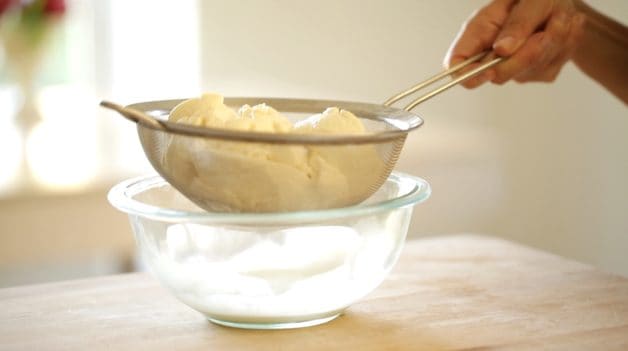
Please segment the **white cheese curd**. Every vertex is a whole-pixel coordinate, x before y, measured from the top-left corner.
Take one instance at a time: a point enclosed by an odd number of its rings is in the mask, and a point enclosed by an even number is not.
[[[384,165],[381,157],[373,145],[344,145],[340,146],[267,144],[251,142],[241,142],[173,136],[165,153],[163,162],[165,170],[176,183],[185,184],[187,189],[192,189],[198,198],[208,199],[231,210],[246,212],[277,212],[340,207],[355,204],[369,195],[372,190],[370,186],[377,182]],[[363,134],[367,132],[360,119],[348,111],[332,107],[319,114],[309,117],[294,124],[279,112],[266,104],[252,106],[244,105],[237,112],[224,104],[223,96],[216,94],[205,94],[200,97],[187,100],[175,107],[170,114],[169,121],[213,128],[271,133],[316,134]]]

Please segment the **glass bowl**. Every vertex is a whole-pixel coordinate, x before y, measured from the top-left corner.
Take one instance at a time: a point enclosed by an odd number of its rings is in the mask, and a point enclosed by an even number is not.
[[[273,213],[213,213],[202,210],[174,189],[158,175],[127,180],[113,187],[107,196],[112,205],[129,215],[138,248],[143,260],[161,282],[182,302],[205,315],[211,322],[234,327],[260,329],[296,328],[324,323],[336,317],[351,304],[376,288],[384,279],[398,259],[409,227],[413,206],[429,198],[430,188],[427,182],[414,176],[393,172],[378,191],[361,204],[349,207],[325,210]]]

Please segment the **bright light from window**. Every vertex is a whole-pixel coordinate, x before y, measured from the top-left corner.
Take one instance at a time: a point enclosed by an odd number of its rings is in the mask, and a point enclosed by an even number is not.
[[[26,151],[27,162],[36,181],[50,188],[63,189],[72,189],[79,188],[87,184],[96,173],[98,163],[96,145],[93,136],[86,131],[90,129],[80,125],[67,125],[45,121],[34,127],[27,139]]]
[[[47,187],[55,189],[74,189],[83,187],[95,176],[100,162],[95,120],[96,101],[78,86],[68,85],[57,85],[43,88],[37,98],[39,108],[43,121],[34,127],[27,137],[26,152],[27,163],[34,179],[39,183]]]
[[[181,0],[176,2],[167,0],[112,0],[111,5],[111,18],[116,20],[111,25],[111,78],[113,95],[131,102],[155,98],[171,98],[197,95],[200,85],[200,71],[198,21],[198,0]],[[139,25],[138,18],[143,19]]]

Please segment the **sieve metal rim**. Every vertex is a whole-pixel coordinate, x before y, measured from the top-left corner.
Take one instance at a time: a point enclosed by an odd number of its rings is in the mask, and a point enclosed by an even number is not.
[[[276,144],[340,145],[357,144],[368,144],[389,142],[405,136],[409,132],[423,125],[423,120],[418,114],[393,107],[376,104],[350,101],[289,98],[257,97],[225,97],[225,103],[229,106],[238,107],[245,104],[254,104],[265,103],[284,113],[311,113],[312,109],[323,111],[327,107],[334,106],[351,111],[361,118],[380,121],[389,125],[394,129],[366,134],[332,134],[328,135],[312,134],[270,133],[231,130],[202,127],[168,121],[167,117],[171,109],[185,99],[157,100],[131,104],[125,107],[143,112],[154,118],[157,123],[148,123],[139,119],[134,121],[142,127],[169,133],[187,136],[208,138],[220,140],[252,142]]]

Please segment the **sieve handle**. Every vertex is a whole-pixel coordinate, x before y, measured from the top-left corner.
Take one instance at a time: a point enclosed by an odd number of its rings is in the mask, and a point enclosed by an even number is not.
[[[389,106],[411,94],[412,94],[464,68],[473,63],[483,59],[483,58],[493,56],[493,52],[485,51],[469,58],[468,59],[421,82],[412,87],[393,96],[384,103],[385,106]],[[503,61],[504,57],[496,57],[465,73],[445,84],[417,98],[405,107],[404,110],[409,111],[421,103],[476,75],[485,70]]]
[[[100,105],[104,107],[115,111],[126,118],[136,123],[143,124],[152,128],[164,131],[169,130],[166,126],[158,120],[152,116],[141,111],[132,108],[126,107],[107,101],[100,101]]]

